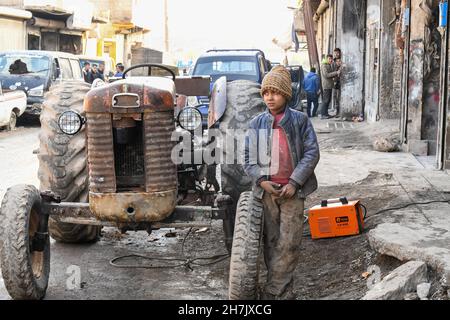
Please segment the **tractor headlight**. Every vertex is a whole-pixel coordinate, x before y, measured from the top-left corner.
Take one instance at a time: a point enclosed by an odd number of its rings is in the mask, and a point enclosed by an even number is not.
[[[191,107],[185,107],[185,108],[181,110],[178,116],[178,122],[182,128],[189,131],[193,131],[202,125],[202,116],[200,112],[196,109]]]
[[[58,125],[62,132],[68,135],[74,135],[80,131],[85,121],[83,117],[75,111],[69,110],[70,111],[66,111],[61,114],[58,120]]]

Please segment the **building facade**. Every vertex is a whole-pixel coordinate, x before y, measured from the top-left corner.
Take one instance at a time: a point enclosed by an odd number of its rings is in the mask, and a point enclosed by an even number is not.
[[[440,169],[450,169],[450,141],[447,137],[450,133],[448,113],[448,26],[448,8],[447,1],[441,0],[302,0],[298,10],[305,10],[304,2],[308,1],[313,11],[315,40],[319,56],[330,54],[336,46],[341,49],[344,66],[342,78],[341,101],[341,116],[348,118],[361,112],[367,121],[373,122],[388,119],[399,119],[400,138],[404,150],[416,155],[436,157],[436,167]]]

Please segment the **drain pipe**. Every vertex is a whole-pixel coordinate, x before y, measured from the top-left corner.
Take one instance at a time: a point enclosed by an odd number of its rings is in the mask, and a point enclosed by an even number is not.
[[[329,8],[329,0],[321,0],[320,4],[314,16],[314,21],[317,22],[320,20],[320,16]]]

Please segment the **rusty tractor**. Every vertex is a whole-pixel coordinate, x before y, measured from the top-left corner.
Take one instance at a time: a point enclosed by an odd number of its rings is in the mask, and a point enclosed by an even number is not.
[[[173,164],[171,154],[176,142],[170,138],[177,126],[191,132],[201,126],[201,113],[193,107],[177,108],[177,96],[204,96],[210,94],[210,77],[176,77],[173,71],[163,65],[145,64],[131,67],[126,71],[122,80],[92,88],[85,83],[74,81],[63,82],[52,89],[46,96],[40,119],[41,123],[38,174],[40,182],[39,189],[30,185],[17,185],[8,189],[2,202],[0,232],[1,268],[5,286],[13,299],[42,299],[46,294],[50,269],[50,236],[57,241],[68,243],[96,242],[103,226],[117,227],[123,232],[130,230],[150,230],[167,227],[194,227],[209,226],[213,219],[223,219],[225,243],[231,255],[231,264],[229,297],[233,299],[251,299],[256,297],[257,266],[262,230],[262,206],[251,197],[251,182],[238,163],[220,165],[221,184],[216,178],[216,165]],[[224,77],[213,86],[207,126],[225,132],[227,128],[244,129],[255,114],[264,110],[264,104],[259,94],[259,84],[248,81],[236,81],[228,83]],[[132,70],[144,67],[149,68],[149,76],[124,77]],[[171,77],[151,76],[151,68],[159,68],[168,72]],[[200,199],[200,205],[191,206],[192,198]]]

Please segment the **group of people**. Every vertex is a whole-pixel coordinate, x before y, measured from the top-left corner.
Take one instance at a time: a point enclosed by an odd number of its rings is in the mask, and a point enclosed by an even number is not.
[[[92,67],[89,62],[85,62],[83,68],[83,73],[84,81],[91,84],[97,79],[101,79],[101,80],[105,81],[105,77],[104,73],[105,69],[105,65],[101,63],[99,65],[95,64],[92,64]],[[118,63],[117,65],[116,63],[116,71],[114,75],[114,77],[122,77],[125,68],[123,64],[122,63]]]
[[[316,117],[318,112],[319,119],[328,119],[332,117],[329,113],[330,104],[334,99],[334,107],[337,116],[339,114],[340,104],[340,93],[341,83],[342,63],[341,50],[337,48],[332,52],[334,53],[326,56],[322,62],[321,69],[321,79],[318,77],[316,68],[311,68],[310,72],[306,75],[304,82],[304,89],[307,95],[307,113],[309,117]],[[322,82],[322,103],[319,110],[319,96],[321,92],[321,80]]]
[[[83,68],[83,73],[84,81],[91,84],[97,79],[101,79],[101,80],[105,81],[104,70],[105,67],[104,64],[96,65],[98,64],[92,64],[92,67],[89,62],[85,62]]]

